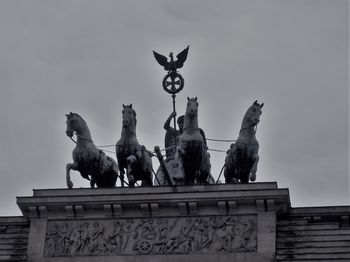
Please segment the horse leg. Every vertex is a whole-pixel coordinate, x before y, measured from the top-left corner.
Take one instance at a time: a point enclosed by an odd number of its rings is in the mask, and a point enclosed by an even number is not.
[[[129,187],[135,187],[135,182],[137,181],[133,180],[129,180]]]
[[[250,171],[250,181],[255,181],[256,179],[257,166],[259,161],[259,155],[256,153],[255,155],[254,153],[253,160],[254,161],[252,167]]]
[[[197,173],[196,170],[191,167],[186,167],[188,166],[184,165],[185,181],[185,185],[193,185],[195,182],[195,178],[197,177],[196,174]]]
[[[141,183],[141,187],[146,186],[152,186],[153,182],[152,183],[152,179],[146,178],[147,179],[143,179]]]
[[[70,178],[70,170],[74,170],[77,171],[78,169],[78,164],[74,162],[75,163],[68,163],[66,166],[66,183],[68,188],[71,189],[73,187],[73,183]]]
[[[229,150],[225,160],[225,169],[224,171],[225,183],[238,183],[238,176],[239,178],[238,172],[236,167],[237,161],[237,148],[233,143],[231,146],[231,149]]]
[[[134,187],[134,186],[136,182],[136,180],[133,175],[129,172],[128,171],[127,175],[129,183],[129,187]]]
[[[225,183],[227,184],[231,183],[231,176],[227,166],[225,165],[224,171]]]
[[[241,169],[241,170],[238,171],[239,175],[240,182],[244,184],[247,184],[249,181],[249,171]]]
[[[127,160],[128,162],[126,170],[126,175],[128,179],[129,185],[129,187],[134,187],[135,184],[137,180],[136,180],[134,175],[133,174],[134,172],[133,167],[135,164],[132,159],[129,159]]]
[[[227,184],[232,184],[230,183],[234,184],[239,182],[238,181],[236,177],[237,175],[235,169],[235,167],[229,167],[225,166],[224,172],[225,182]]]
[[[184,184],[186,185],[190,185],[194,184],[195,176],[194,170],[188,167],[188,159],[186,162],[186,151],[182,148],[178,146],[177,149],[177,153],[176,157],[181,161],[184,175]]]
[[[232,163],[229,160],[230,155],[227,155],[225,159],[224,169],[223,173],[224,172],[225,183],[227,184],[231,183],[232,174],[231,173],[233,169],[232,167]]]
[[[96,183],[94,178],[95,177],[91,176],[90,185],[91,188],[94,188]]]
[[[113,177],[114,185],[113,187],[117,186],[116,185],[116,184],[118,177],[118,170],[119,168],[116,162],[113,161],[113,164],[111,168],[111,172],[113,173]]]
[[[121,187],[124,187],[124,176],[125,172],[124,169],[121,164],[118,164],[119,170],[120,172],[118,173],[120,173]]]
[[[145,185],[149,186],[153,186],[153,174],[152,169],[149,169],[146,174],[146,179],[143,181],[145,181]]]
[[[199,177],[200,179],[200,183],[204,183],[207,184],[209,183],[208,179],[210,176],[210,172],[211,166],[210,161],[209,154],[206,152],[203,157],[202,162],[201,160],[200,171]]]

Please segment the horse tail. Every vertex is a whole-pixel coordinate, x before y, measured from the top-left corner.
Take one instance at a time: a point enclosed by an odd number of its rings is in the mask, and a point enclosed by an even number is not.
[[[226,159],[225,157],[225,162],[224,175],[226,183],[230,183],[231,180],[237,176],[236,164],[237,156],[237,147],[234,143],[232,144],[231,144],[230,148],[227,152]]]

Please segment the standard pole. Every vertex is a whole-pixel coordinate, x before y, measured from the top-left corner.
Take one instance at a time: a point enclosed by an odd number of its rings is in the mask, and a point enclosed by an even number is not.
[[[176,106],[175,108],[176,100],[175,102],[176,95],[174,94],[172,95],[173,101],[173,112],[177,111],[176,110]],[[174,129],[176,130],[177,129],[176,126],[176,117],[175,115],[173,119],[174,121]]]
[[[165,163],[164,162],[162,154],[161,154],[159,146],[155,146],[154,149],[155,152],[160,164],[160,166],[163,172],[165,178],[169,186],[174,186],[174,184],[170,176]]]

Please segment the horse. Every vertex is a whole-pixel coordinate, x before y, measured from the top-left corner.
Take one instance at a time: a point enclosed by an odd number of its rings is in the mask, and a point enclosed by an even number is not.
[[[153,186],[152,176],[153,178],[152,167],[152,161],[150,157],[149,153],[144,146],[139,144],[136,135],[136,125],[137,123],[135,110],[132,108],[132,104],[128,105],[123,104],[122,117],[122,128],[121,137],[116,144],[116,154],[119,167],[120,175],[123,181],[124,179],[124,175],[126,172],[130,187],[134,187],[137,180],[141,180],[142,182],[141,186]],[[124,186],[124,181],[121,185]]]
[[[66,164],[66,182],[69,189],[73,188],[73,184],[70,178],[70,170],[79,171],[82,177],[90,181],[91,188],[95,188],[95,184],[99,187],[105,187],[107,188],[114,187],[116,183],[118,175],[118,167],[115,161],[104,153],[103,151],[98,149],[93,142],[91,136],[89,129],[84,119],[76,113],[69,112],[71,113],[66,115],[67,119],[66,124],[67,126],[66,131],[66,135],[72,139],[74,132],[77,136],[76,146],[72,153],[74,162]]]
[[[256,175],[259,158],[258,152],[259,148],[259,144],[257,140],[255,135],[257,126],[260,121],[260,117],[264,103],[259,104],[257,100],[249,107],[243,119],[239,135],[235,143],[231,144],[230,148],[227,152],[227,155],[225,159],[224,171],[225,181],[227,183],[239,183],[237,182],[246,183],[256,180]]]
[[[198,126],[198,105],[197,97],[193,98],[188,98],[185,115],[183,132],[179,139],[179,146],[177,152],[179,158],[181,159],[185,176],[185,184],[194,184],[195,182],[200,184],[205,183],[209,183],[211,175],[210,174],[210,168],[211,168],[209,156],[207,149],[204,132]]]

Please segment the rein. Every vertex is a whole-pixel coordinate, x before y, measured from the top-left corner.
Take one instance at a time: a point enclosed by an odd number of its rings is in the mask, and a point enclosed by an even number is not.
[[[69,137],[76,145],[77,143],[72,137]]]
[[[82,139],[84,139],[92,143],[93,141],[90,139],[80,135],[78,133],[74,132],[74,134],[78,137]],[[78,142],[76,142],[71,138],[76,144]]]
[[[240,131],[241,131],[245,129],[249,129],[247,128],[253,127],[254,129],[254,133],[256,133],[257,129],[259,123],[257,123],[254,128],[254,125],[249,124],[246,126],[241,128]],[[251,123],[250,121],[249,123]]]
[[[78,137],[82,139],[84,139],[92,143],[94,142],[90,139],[80,135],[74,131],[73,134],[74,134]],[[77,140],[76,142],[72,137],[68,137],[76,144],[77,144]]]

